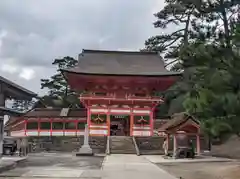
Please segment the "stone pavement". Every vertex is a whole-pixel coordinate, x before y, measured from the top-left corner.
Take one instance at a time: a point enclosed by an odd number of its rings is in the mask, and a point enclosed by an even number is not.
[[[106,157],[103,163],[103,168],[102,166],[103,174],[104,174],[103,179],[148,179],[146,178],[153,179],[177,179],[171,175],[162,169],[161,169],[154,164],[152,163],[143,156],[130,155],[118,154],[114,154],[116,155],[111,155]]]
[[[12,170],[6,172],[0,173],[0,179],[24,179],[28,178],[35,179],[56,179],[62,179],[60,178],[69,179],[133,179],[177,179],[172,176],[160,168],[156,165],[152,163],[143,156],[139,156],[128,154],[116,154],[104,157],[99,156],[77,157],[70,154],[65,154],[59,153],[54,154],[50,153],[43,153],[39,154],[29,155],[27,161],[18,165],[18,167]]]
[[[208,156],[202,156],[198,158],[190,159],[176,159],[170,158],[166,159],[162,157],[164,156],[158,155],[147,155],[143,157],[147,158],[146,159],[153,163],[192,163],[209,162],[232,162],[237,161],[237,160],[225,158],[216,157]]]
[[[18,167],[12,170],[0,173],[0,179],[24,179],[28,178],[35,179],[60,179],[62,178],[67,179],[71,178],[72,179],[77,179],[82,178],[83,172],[96,171],[100,171],[104,157],[76,157],[71,154],[53,153],[43,153],[39,154],[33,154],[29,155],[27,160],[23,163],[19,164]],[[98,179],[94,178],[90,177],[87,179]]]
[[[0,172],[3,172],[14,168],[18,165],[17,164],[26,160],[26,157],[4,157],[6,156],[2,157],[2,159],[0,159]]]

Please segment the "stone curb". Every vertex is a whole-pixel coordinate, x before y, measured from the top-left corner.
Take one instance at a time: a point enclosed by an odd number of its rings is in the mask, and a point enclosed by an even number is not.
[[[0,166],[0,173],[2,173],[13,169],[17,167],[17,165],[21,163],[26,161],[28,159],[26,158],[16,161],[10,162],[4,165],[5,166]]]
[[[14,169],[17,165],[17,163],[16,162],[12,162],[10,163],[0,167],[0,173],[2,173],[9,170]]]
[[[230,162],[237,162],[237,160],[223,160],[225,159],[221,160],[194,160],[190,161],[192,160],[186,161],[177,161],[177,158],[176,161],[162,161],[154,163],[156,164],[164,164],[162,165],[167,164],[165,165],[170,164],[185,163],[215,163],[217,162],[222,163],[227,162],[225,163]]]

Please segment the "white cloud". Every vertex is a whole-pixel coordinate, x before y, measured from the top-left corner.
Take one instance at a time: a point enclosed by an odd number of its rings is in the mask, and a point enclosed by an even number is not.
[[[29,68],[23,68],[20,73],[19,76],[19,77],[29,81],[30,80],[34,78],[35,74],[34,70]]]
[[[0,54],[1,54],[2,40],[7,34],[7,31],[3,30],[0,30]]]
[[[5,72],[12,74],[17,72],[18,71],[18,67],[12,64],[5,64],[7,63],[1,65],[1,69],[4,73]]]

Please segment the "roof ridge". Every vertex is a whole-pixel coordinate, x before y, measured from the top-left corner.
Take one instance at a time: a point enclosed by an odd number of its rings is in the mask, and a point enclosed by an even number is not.
[[[128,50],[130,51],[126,50],[99,50],[87,49],[83,49],[81,54],[88,53],[119,53],[124,54],[122,53],[131,54],[136,54],[140,55],[143,54],[141,55],[147,54],[158,55],[158,52],[154,51],[139,51],[135,50],[137,51]]]

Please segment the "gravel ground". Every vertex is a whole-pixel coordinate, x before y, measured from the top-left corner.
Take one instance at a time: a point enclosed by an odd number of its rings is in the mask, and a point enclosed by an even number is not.
[[[203,162],[199,163],[177,163],[161,164],[157,164],[160,168],[165,169],[165,170],[178,178],[182,177],[182,179],[240,179],[240,162]]]

